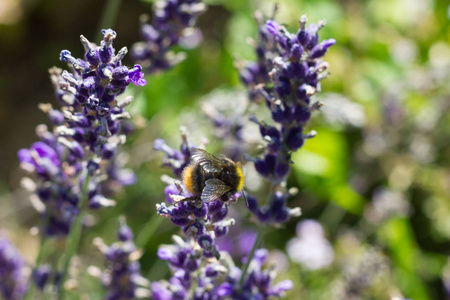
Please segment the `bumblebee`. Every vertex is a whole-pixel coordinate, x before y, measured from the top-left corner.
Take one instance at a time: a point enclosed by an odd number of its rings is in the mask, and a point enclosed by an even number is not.
[[[242,190],[244,182],[244,178],[240,163],[236,163],[223,155],[217,157],[201,149],[194,149],[193,153],[191,157],[193,162],[184,169],[182,175],[182,180],[188,191],[196,197],[198,197],[204,202],[210,202],[220,198],[223,201],[228,201],[230,197],[237,192]]]

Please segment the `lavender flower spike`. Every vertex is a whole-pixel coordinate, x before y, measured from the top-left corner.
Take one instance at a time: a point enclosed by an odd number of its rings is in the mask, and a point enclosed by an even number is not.
[[[147,73],[152,73],[168,69],[184,59],[184,55],[180,52],[177,56],[170,50],[173,46],[186,44],[201,40],[201,34],[199,30],[194,28],[197,18],[205,9],[205,5],[199,0],[165,0],[155,3],[155,11],[150,25],[148,22],[149,17],[145,15],[141,17],[141,34],[142,42],[134,43],[131,53],[134,60],[142,65]]]
[[[51,78],[57,99],[63,107],[59,110],[55,109],[49,104],[41,104],[39,108],[48,115],[53,127],[49,128],[45,125],[39,125],[36,130],[40,141],[35,143],[28,149],[21,149],[18,154],[23,169],[33,174],[36,182],[31,191],[36,195],[35,200],[43,221],[39,232],[44,236],[61,236],[67,239],[60,279],[63,287],[72,256],[76,253],[81,232],[83,212],[88,209],[96,209],[115,205],[114,201],[109,198],[113,191],[133,182],[133,175],[121,168],[123,161],[116,156],[117,149],[126,141],[126,135],[129,131],[123,128],[123,120],[129,119],[131,115],[123,109],[131,102],[132,97],[120,97],[131,83],[141,86],[146,84],[140,66],[136,65],[131,69],[122,65],[122,60],[128,51],[125,47],[116,52],[113,46],[113,42],[117,35],[112,29],[102,30],[104,36],[99,46],[90,43],[84,36],[80,38],[85,50],[84,59],[77,59],[67,50],[61,51],[60,60],[71,64],[72,72],[64,71],[57,68],[50,69]],[[33,272],[37,278],[36,282],[38,286],[45,283],[46,273],[38,261]],[[65,289],[59,289],[59,299],[63,299]]]
[[[272,20],[268,20],[264,23],[259,18],[260,30],[256,51],[258,59],[257,64],[251,62],[241,69],[241,79],[248,89],[251,100],[263,99],[271,115],[274,125],[269,125],[253,116],[250,120],[259,125],[262,139],[266,142],[265,150],[261,157],[251,158],[257,172],[271,182],[274,188],[268,200],[268,204],[260,207],[257,200],[249,196],[251,212],[263,223],[286,223],[291,216],[299,215],[299,209],[289,209],[286,205],[286,201],[291,193],[282,187],[287,177],[290,173],[291,155],[302,147],[307,140],[315,136],[315,131],[305,132],[304,128],[310,120],[312,112],[318,109],[321,105],[312,102],[311,97],[320,91],[320,81],[327,77],[328,64],[321,59],[330,47],[337,42],[332,38],[319,43],[318,32],[326,23],[311,24],[306,28],[306,16],[301,16],[300,21],[300,28],[297,33],[291,33],[283,26]]]
[[[114,201],[105,198],[111,194],[111,185],[116,188],[133,183],[133,176],[120,168],[123,163],[116,155],[118,146],[124,143],[126,131],[122,131],[122,121],[131,117],[123,108],[132,101],[130,97],[118,98],[130,83],[146,85],[140,65],[136,65],[130,69],[121,62],[128,49],[122,48],[117,54],[112,44],[117,35],[112,29],[103,30],[104,37],[99,46],[90,43],[84,36],[80,38],[85,50],[84,60],[74,58],[69,50],[61,51],[60,59],[71,64],[73,71],[69,72],[54,68],[50,69],[52,82],[55,86],[57,99],[65,107],[60,110],[54,108],[49,104],[40,104],[40,109],[46,113],[54,127],[50,129],[43,125],[38,126],[37,131],[40,141],[36,142],[28,149],[21,149],[18,153],[22,168],[35,175],[37,186],[32,192],[36,193],[46,209],[41,211],[44,221],[42,233],[47,236],[68,235],[74,218],[80,213],[79,201],[87,175],[91,178],[87,188],[89,207],[93,209],[114,205]]]
[[[108,300],[118,299],[127,300],[125,299],[148,298],[151,292],[146,288],[151,284],[140,274],[140,265],[138,261],[142,253],[136,247],[133,241],[133,234],[131,230],[126,224],[125,219],[121,218],[117,235],[118,241],[109,246],[105,245],[102,239],[98,238],[94,239],[94,244],[104,255],[106,262],[106,269],[102,271],[92,265],[89,269],[90,274],[100,278],[106,291],[104,298]]]
[[[62,50],[60,59],[72,65],[74,73],[62,72],[62,78],[61,89],[67,92],[74,94],[77,104],[83,106],[85,115],[92,117],[100,122],[97,133],[102,136],[112,136],[111,128],[122,113],[122,110],[115,100],[118,95],[122,94],[130,83],[143,86],[147,83],[143,78],[143,74],[139,65],[135,65],[131,70],[121,64],[122,59],[128,51],[126,47],[123,48],[116,54],[112,44],[116,34],[112,29],[102,30],[104,38],[100,46],[95,47],[83,36],[80,37],[85,50],[85,60],[75,59],[68,50]]]

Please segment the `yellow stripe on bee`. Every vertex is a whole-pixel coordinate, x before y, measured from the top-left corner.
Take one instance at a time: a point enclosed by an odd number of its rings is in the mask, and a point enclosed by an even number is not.
[[[236,165],[235,167],[236,169],[237,177],[239,178],[239,182],[236,189],[238,191],[242,190],[244,183],[244,178],[243,173],[240,167]]]
[[[192,173],[193,169],[193,165],[189,165],[183,170],[182,175],[182,179],[184,184],[189,192],[193,194],[194,193],[193,184],[193,175]]]

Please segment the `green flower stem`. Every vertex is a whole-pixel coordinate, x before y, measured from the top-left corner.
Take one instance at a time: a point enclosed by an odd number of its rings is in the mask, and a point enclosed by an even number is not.
[[[265,227],[266,226],[262,225],[258,229],[256,238],[251,250],[247,258],[247,261],[242,272],[239,282],[239,285],[242,286],[247,272],[250,264],[253,259],[256,249],[258,249],[262,245],[264,238]],[[271,203],[271,201],[275,192],[277,185],[275,182],[271,182],[271,184],[269,190],[269,194],[267,198],[266,203]],[[278,157],[277,160],[275,164],[275,169],[278,164],[279,160],[279,158]]]
[[[254,243],[252,248],[247,258],[247,260],[243,270],[239,281],[239,285],[242,286],[244,282],[244,280],[250,264],[253,259],[256,250],[260,247],[262,243],[264,238],[265,226],[260,226],[257,232],[257,236]]]
[[[103,12],[100,23],[99,22],[99,27],[97,31],[98,35],[96,40],[101,40],[102,38],[101,30],[104,29],[112,28],[114,24],[118,14],[120,8],[121,0],[108,0],[104,9]]]
[[[157,214],[155,214],[147,221],[139,232],[135,240],[135,243],[138,248],[143,248],[150,241],[152,237],[159,227],[162,222],[165,219]]]
[[[63,255],[63,266],[61,276],[61,285],[59,288],[58,299],[60,300],[64,299],[64,291],[65,293],[64,284],[67,275],[71,259],[78,249],[81,235],[83,214],[84,216],[83,210],[88,198],[88,188],[90,180],[89,174],[85,179],[81,193],[81,198],[78,207],[79,212],[74,221],[67,240],[67,244],[66,249]]]

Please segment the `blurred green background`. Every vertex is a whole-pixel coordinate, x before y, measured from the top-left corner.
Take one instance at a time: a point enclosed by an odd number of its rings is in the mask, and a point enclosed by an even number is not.
[[[209,0],[207,11],[200,18],[198,24],[203,33],[203,41],[197,48],[186,51],[187,59],[171,70],[145,78],[150,83],[137,96],[129,111],[147,124],[132,136],[126,148],[131,158],[129,164],[139,174],[137,183],[120,192],[115,208],[95,213],[94,226],[83,235],[82,264],[102,265],[100,256],[91,245],[93,237],[102,236],[108,244],[113,241],[119,215],[124,214],[136,233],[155,212],[155,203],[162,202],[164,185],[160,180],[160,175],[168,173],[159,166],[161,155],[152,150],[153,140],[162,136],[174,148],[180,144],[179,125],[188,126],[194,142],[199,143],[202,135],[207,134],[214,148],[221,149],[212,134],[191,120],[201,114],[199,102],[214,97],[214,92],[243,93],[234,61],[254,58],[253,48],[246,42],[249,37],[256,38],[257,26],[253,16],[257,9],[270,16],[275,2],[280,5],[275,19],[292,31],[297,31],[299,17],[306,13],[310,22],[327,20],[327,26],[320,31],[321,39],[335,38],[337,42],[324,57],[330,64],[330,77],[322,82],[322,92],[315,98],[325,104],[323,113],[316,113],[309,127],[319,133],[293,156],[294,166],[287,185],[301,190],[288,205],[302,207],[303,216],[279,229],[270,229],[265,245],[271,250],[285,250],[287,242],[295,236],[295,225],[301,219],[316,219],[321,223],[334,249],[334,262],[329,266],[314,272],[291,260],[288,269],[281,270],[280,279],[289,278],[294,281],[294,290],[288,293],[288,299],[389,299],[396,296],[414,299],[450,299],[446,291],[446,284],[450,285],[450,265],[446,265],[450,247],[450,59],[449,2],[434,0],[355,0],[285,1]],[[37,108],[37,103],[55,103],[47,69],[54,65],[64,67],[58,58],[61,49],[68,49],[77,57],[81,57],[83,48],[78,40],[81,33],[93,42],[98,33],[98,27],[105,1],[17,0],[0,0],[0,96],[0,138],[2,145],[0,160],[0,228],[8,230],[11,238],[31,263],[36,255],[38,240],[29,234],[29,228],[37,224],[38,218],[18,184],[22,175],[18,170],[17,151],[35,142],[34,127],[48,121]],[[115,47],[129,46],[138,40],[139,14],[151,12],[151,1],[123,1],[113,29],[118,33]],[[170,235],[176,233],[174,226],[163,220],[154,226],[159,232],[144,246],[145,254],[141,259],[143,274],[154,280],[160,278],[167,266],[154,260],[158,244],[170,242]],[[87,288],[82,293],[94,293],[96,287],[87,275],[79,278]],[[124,63],[132,64],[128,56]],[[247,221],[245,227],[253,228]]]

